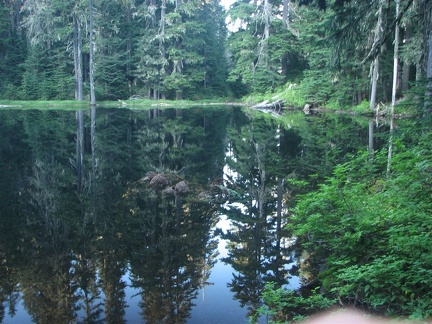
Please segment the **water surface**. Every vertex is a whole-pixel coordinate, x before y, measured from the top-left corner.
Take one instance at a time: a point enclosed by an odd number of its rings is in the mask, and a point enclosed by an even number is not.
[[[334,164],[345,160],[347,155],[367,146],[368,122],[359,122],[343,116],[307,116],[296,112],[284,120],[259,113],[224,107],[207,107],[188,109],[97,109],[82,111],[38,110],[0,110],[0,169],[1,173],[0,230],[0,321],[7,323],[127,322],[168,323],[246,323],[261,305],[260,295],[267,281],[272,281],[281,286],[296,289],[299,285],[294,259],[295,253],[283,230],[295,202],[292,197],[306,189],[298,184],[307,180],[309,189],[321,182],[331,171]]]

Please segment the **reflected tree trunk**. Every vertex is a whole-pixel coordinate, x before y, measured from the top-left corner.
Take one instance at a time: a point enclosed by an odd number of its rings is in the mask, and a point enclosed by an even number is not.
[[[283,179],[281,176],[278,180],[277,191],[277,208],[276,212],[277,218],[276,222],[277,246],[278,250],[280,248],[280,244],[282,237],[281,238],[282,222],[283,192]]]
[[[370,154],[373,154],[374,150],[374,121],[372,118],[369,122],[368,140],[369,140],[368,146],[368,150]]]
[[[259,144],[258,143],[254,143],[257,161],[257,165],[259,174],[259,180],[258,178],[259,184],[257,190],[258,190],[257,195],[258,212],[258,216],[259,220],[262,220],[264,216],[265,192],[266,188],[265,189],[266,183],[266,174],[264,162],[261,155],[265,150],[265,148],[261,148]]]
[[[97,171],[96,146],[96,138],[95,132],[96,134],[95,126],[96,128],[96,107],[93,105],[91,109],[91,150],[92,166],[91,187],[92,185],[93,207],[93,214],[95,222],[96,222],[97,218],[96,202],[97,188],[97,183],[96,179]]]
[[[76,162],[77,182],[77,186],[78,190],[82,190],[85,175],[84,154],[84,114],[82,110],[77,110],[76,113],[77,126],[76,137]]]

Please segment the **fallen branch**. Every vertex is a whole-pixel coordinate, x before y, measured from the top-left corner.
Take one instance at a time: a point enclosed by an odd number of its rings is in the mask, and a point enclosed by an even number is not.
[[[260,110],[263,109],[268,109],[272,110],[277,113],[281,113],[283,107],[285,102],[283,101],[285,100],[276,100],[278,101],[271,102],[265,101],[257,105],[251,107],[254,109]]]

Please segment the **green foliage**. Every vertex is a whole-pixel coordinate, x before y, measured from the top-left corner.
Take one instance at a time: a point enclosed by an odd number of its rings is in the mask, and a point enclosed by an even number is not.
[[[363,112],[363,102],[369,98],[371,64],[375,55],[380,55],[379,87],[377,102],[386,102],[390,100],[393,65],[394,1],[388,2],[382,26],[383,35],[382,44],[373,44],[378,2],[354,1],[328,1],[325,12],[312,0],[308,6],[301,6],[295,1],[278,2],[270,1],[235,1],[225,13],[218,1],[172,1],[160,0],[148,2],[135,0],[125,1],[101,0],[95,2],[95,84],[98,100],[126,99],[134,95],[156,99],[200,99],[220,97],[240,98],[249,95],[274,93],[291,84],[298,84],[298,89],[292,92],[282,91],[288,105],[302,107],[306,103],[314,103],[334,109],[346,109],[359,105],[355,110]],[[28,0],[21,7],[11,0],[0,4],[0,69],[2,76],[0,87],[0,97],[7,99],[39,100],[44,99],[67,100],[75,97],[75,75],[74,48],[77,33],[73,26],[79,26],[81,31],[83,63],[83,81],[88,94],[89,57],[88,2],[80,0],[66,2],[55,0],[48,6],[44,0]],[[403,0],[401,4],[404,9],[400,22],[403,41],[400,45],[400,78],[402,87],[398,88],[398,96],[410,97],[399,109],[401,113],[423,112],[429,101],[425,67],[429,56],[425,35],[430,33],[429,17],[425,13],[426,0],[415,2]],[[233,29],[228,34],[225,17],[231,21]]]
[[[23,74],[21,89],[19,99],[36,100],[40,99],[45,100],[56,99],[58,100],[73,99],[74,84],[73,75],[66,73],[71,67],[67,65],[66,54],[58,49],[50,51],[40,46],[33,46],[29,48],[29,54],[26,61],[23,65],[25,71]]]
[[[390,176],[386,176],[387,151],[377,152],[372,160],[365,154],[335,168],[333,176],[320,186],[319,190],[305,195],[300,198],[288,229],[297,239],[298,248],[307,253],[308,257],[301,262],[302,271],[318,279],[322,284],[323,292],[341,300],[345,305],[362,305],[366,308],[388,314],[426,318],[432,316],[432,309],[428,301],[432,298],[430,282],[426,279],[431,275],[432,259],[432,240],[430,234],[432,223],[430,217],[432,191],[430,184],[432,177],[430,170],[432,164],[431,145],[427,139],[427,135],[420,135],[420,140],[414,148],[406,149],[403,138],[394,143],[396,152],[392,160],[393,170]]]
[[[94,7],[95,85],[98,100],[109,100],[126,99],[135,94],[157,98],[174,98],[177,92],[190,99],[226,96],[228,91],[226,84],[228,70],[225,53],[226,30],[222,8],[217,1],[199,2],[179,2],[157,1],[149,5],[140,1],[122,1],[103,0],[95,2]],[[66,2],[54,1],[48,6],[43,0],[30,0],[21,9],[12,2],[2,3],[0,9],[0,69],[4,81],[0,85],[0,97],[10,99],[40,100],[45,99],[71,99],[75,97],[75,67],[76,21],[81,30],[84,90],[88,93],[89,57],[89,30],[85,23],[88,18],[88,3],[80,0]],[[15,19],[20,23],[22,30],[13,25]],[[27,36],[28,51],[22,37]]]
[[[270,323],[285,323],[293,321],[302,320],[308,315],[318,311],[323,310],[335,305],[336,301],[328,298],[319,293],[319,289],[315,288],[310,294],[309,296],[304,297],[298,292],[293,290],[289,290],[281,288],[277,288],[275,282],[269,282],[266,285],[262,294],[263,305],[259,309],[259,314],[270,318]]]
[[[216,2],[210,1],[202,4],[195,2],[186,2],[174,4],[169,2],[162,11],[163,3],[155,6],[140,6],[148,28],[141,31],[141,36],[138,41],[139,50],[136,55],[137,69],[133,73],[143,84],[145,88],[151,91],[158,92],[160,96],[170,99],[176,98],[179,94],[189,99],[199,99],[227,95],[226,83],[227,67],[224,57],[224,41],[226,33],[225,26],[223,22],[223,12]]]
[[[301,47],[295,32],[291,29],[280,19],[273,19],[273,15],[282,15],[282,7],[272,3],[268,3],[269,8],[265,8],[265,3],[237,1],[228,9],[228,17],[241,26],[238,30],[230,34],[227,43],[227,48],[232,66],[228,80],[232,82],[241,82],[255,93],[264,93],[274,91],[281,86],[288,80],[297,81],[301,76],[302,71],[306,68],[306,62],[301,52]]]
[[[300,107],[304,107],[307,102],[306,102],[304,94],[299,86],[295,84],[288,84],[286,88],[281,94],[281,98],[285,101],[287,106]]]
[[[21,79],[24,72],[22,64],[25,58],[27,52],[25,40],[21,34],[11,28],[9,20],[6,15],[7,11],[3,8],[3,4],[0,4],[0,72],[2,76],[2,82],[0,82],[0,98],[19,99],[20,85]]]
[[[370,105],[369,101],[365,100],[362,101],[362,102],[357,105],[353,107],[353,111],[360,114],[370,113]]]
[[[298,26],[301,30],[300,37],[300,41],[303,45],[303,51],[307,53],[307,60],[309,68],[303,73],[304,77],[301,83],[301,87],[306,97],[306,102],[321,103],[325,103],[333,96],[336,89],[334,86],[335,80],[335,69],[331,68],[330,63],[332,59],[333,53],[331,45],[329,41],[328,32],[329,25],[333,16],[332,12],[328,11],[324,14],[317,9],[308,9],[303,11],[303,18],[305,22],[298,22]]]

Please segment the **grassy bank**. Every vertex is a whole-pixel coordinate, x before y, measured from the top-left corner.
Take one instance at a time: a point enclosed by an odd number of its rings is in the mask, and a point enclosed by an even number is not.
[[[229,101],[221,99],[215,100],[201,100],[197,101],[187,100],[161,100],[140,99],[136,100],[101,101],[96,103],[98,107],[138,108],[161,107],[180,107],[178,108],[195,106],[226,105],[230,105],[243,104],[238,102]],[[25,109],[82,109],[86,109],[90,107],[90,103],[87,101],[77,101],[73,100],[55,101],[56,100],[48,101],[24,101],[0,100],[0,109],[14,108]]]

